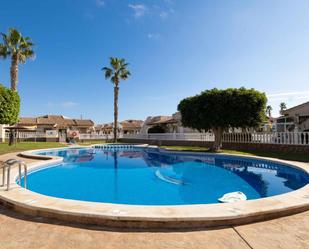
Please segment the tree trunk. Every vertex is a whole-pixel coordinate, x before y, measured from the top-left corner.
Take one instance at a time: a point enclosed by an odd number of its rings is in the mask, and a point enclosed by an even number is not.
[[[9,137],[9,146],[12,146],[14,142],[14,134],[13,130],[10,130]]]
[[[114,87],[114,125],[113,130],[114,136],[114,140],[115,144],[117,142],[118,122],[118,98],[119,88],[117,84]]]
[[[221,149],[222,145],[222,141],[223,129],[220,127],[214,127],[216,128],[212,128],[212,130],[215,136],[215,140],[211,149],[211,151],[217,152],[217,151]]]
[[[13,91],[17,91],[18,75],[18,68],[19,60],[18,55],[13,55],[11,59],[11,66],[10,70],[11,82],[11,88]]]

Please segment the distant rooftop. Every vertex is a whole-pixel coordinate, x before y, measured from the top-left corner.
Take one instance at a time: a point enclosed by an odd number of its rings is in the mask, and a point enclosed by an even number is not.
[[[21,117],[19,120],[18,125],[24,125],[22,126],[33,125],[51,125],[57,127],[78,126],[82,126],[89,127],[94,125],[93,121],[89,119],[72,119],[65,117],[61,115],[43,115],[45,116],[33,117]]]

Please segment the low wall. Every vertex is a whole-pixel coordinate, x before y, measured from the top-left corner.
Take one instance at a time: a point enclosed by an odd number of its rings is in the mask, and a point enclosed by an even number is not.
[[[120,142],[129,143],[137,143],[155,145],[162,146],[193,146],[210,147],[212,144],[212,142],[198,141],[179,140],[157,140],[151,139],[153,140],[141,139],[134,139],[122,138],[117,140]]]
[[[46,138],[18,138],[17,141],[20,142],[46,142]],[[10,140],[6,139],[5,140],[4,142],[8,142]],[[15,137],[14,140],[15,142]]]
[[[223,143],[223,147],[224,149],[241,150],[250,150],[263,151],[282,152],[288,152],[305,153],[309,153],[309,145],[294,145],[274,144],[269,144],[241,143]]]
[[[251,150],[262,151],[285,152],[309,153],[309,145],[296,145],[274,144],[269,144],[247,143],[232,143],[224,142],[222,146],[223,149],[240,150]],[[118,140],[121,142],[130,143],[145,143],[153,145],[164,146],[164,145],[169,146],[193,146],[210,147],[213,142],[198,141],[176,140],[157,140],[137,139],[133,139],[123,138]]]

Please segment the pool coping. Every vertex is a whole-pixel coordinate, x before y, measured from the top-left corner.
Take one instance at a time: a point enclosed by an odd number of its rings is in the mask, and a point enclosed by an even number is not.
[[[255,200],[250,200],[233,203],[207,204],[181,205],[166,205],[162,206],[132,205],[91,202],[72,200],[47,196],[22,188],[15,182],[18,175],[18,169],[14,167],[11,174],[10,181],[10,190],[6,191],[4,187],[0,187],[0,202],[20,212],[31,215],[47,217],[66,221],[113,227],[144,228],[161,228],[168,229],[214,227],[220,226],[237,225],[279,217],[309,210],[309,184],[297,190],[282,194]],[[188,152],[168,150],[150,146],[149,147],[160,153],[171,153],[195,155],[226,156],[231,156],[237,158],[251,158],[284,164],[295,168],[302,169],[309,174],[309,167],[306,163],[294,162],[273,158],[242,155],[234,155],[226,153],[217,154],[201,152]],[[22,152],[20,156],[36,158],[43,161],[28,164],[28,170],[32,170],[54,164],[60,163],[63,161],[62,157],[35,155],[31,153],[41,151],[52,150],[54,149],[42,149]],[[71,147],[55,148],[57,150],[75,148]],[[87,148],[95,146],[78,146],[78,148]]]

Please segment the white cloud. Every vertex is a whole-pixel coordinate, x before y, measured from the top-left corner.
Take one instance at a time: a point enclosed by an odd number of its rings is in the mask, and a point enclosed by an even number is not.
[[[69,108],[74,107],[78,105],[78,103],[70,101],[64,101],[66,102],[62,102],[61,105],[63,108]]]
[[[70,108],[74,107],[78,105],[78,103],[71,101],[63,101],[65,102],[56,103],[52,102],[48,102],[47,105],[48,107],[53,108],[57,107],[58,108]]]
[[[168,17],[169,13],[165,11],[161,11],[159,15],[161,19],[166,19]]]
[[[147,8],[144,4],[130,4],[128,5],[134,12],[134,17],[136,18],[143,17],[146,13],[148,9]]]
[[[281,93],[267,94],[267,98],[272,101],[287,100],[294,100],[308,98],[309,101],[309,91],[301,91],[303,92],[298,91],[296,92],[289,92]]]
[[[281,102],[285,102],[288,108],[298,105],[305,102],[309,101],[309,91],[295,91],[293,92],[289,92],[275,93],[267,94],[268,102],[268,104],[272,106],[273,108],[274,117],[275,116],[279,116],[279,106]]]
[[[96,4],[98,8],[100,8],[104,7],[105,3],[105,1],[103,0],[96,0]]]
[[[158,33],[148,33],[147,36],[149,39],[153,39],[156,40],[160,39],[161,35]]]

